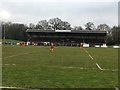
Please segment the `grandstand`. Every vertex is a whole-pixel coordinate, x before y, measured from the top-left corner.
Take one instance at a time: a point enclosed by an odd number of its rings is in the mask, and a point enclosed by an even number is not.
[[[26,31],[28,35],[28,41],[30,42],[34,42],[39,44],[37,45],[43,45],[40,43],[45,42],[53,42],[56,44],[54,45],[63,46],[79,46],[81,42],[82,43],[86,43],[91,45],[89,46],[99,45],[103,45],[101,44],[105,43],[105,36],[107,35],[106,31],[101,31],[93,30],[95,31],[85,30],[80,30],[82,31],[78,30],[49,30],[33,29],[29,29]]]

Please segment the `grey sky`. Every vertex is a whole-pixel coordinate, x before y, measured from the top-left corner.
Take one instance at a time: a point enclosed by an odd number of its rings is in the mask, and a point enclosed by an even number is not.
[[[90,21],[94,23],[97,27],[97,25],[105,23],[111,26],[118,25],[118,0],[109,0],[111,1],[105,0],[105,1],[103,0],[98,2],[98,0],[93,0],[90,2],[87,0],[82,1],[78,0],[38,0],[40,1],[36,0],[1,0],[0,5],[0,12],[4,11],[4,10],[10,13],[10,16],[9,21],[22,23],[29,24],[27,23],[32,23],[36,24],[38,21],[46,19],[46,20],[50,20],[48,19],[56,17],[63,19],[62,20],[68,21],[72,26],[79,25],[83,27],[84,27],[84,24]],[[5,20],[1,17],[0,18],[1,20]]]

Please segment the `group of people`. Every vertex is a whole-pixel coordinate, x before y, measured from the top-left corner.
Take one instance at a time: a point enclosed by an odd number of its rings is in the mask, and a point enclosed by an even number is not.
[[[53,52],[54,50],[54,43],[52,41],[50,44],[50,51]],[[83,47],[83,43],[80,43],[80,47],[82,48]]]

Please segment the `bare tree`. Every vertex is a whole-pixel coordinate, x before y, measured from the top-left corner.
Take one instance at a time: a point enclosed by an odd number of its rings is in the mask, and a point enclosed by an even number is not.
[[[86,29],[89,30],[95,30],[95,25],[91,22],[89,22],[85,24]]]
[[[97,29],[102,31],[106,31],[110,30],[110,27],[106,24],[101,24],[97,26]]]
[[[34,29],[35,27],[36,26],[32,23],[30,23],[29,26],[30,29]]]
[[[37,25],[40,26],[41,26],[41,28],[45,30],[48,29],[48,24],[47,20],[43,20],[39,21]]]
[[[67,30],[71,29],[71,27],[70,23],[69,23],[66,21],[62,21],[61,19],[57,18],[53,18],[48,21],[48,22],[53,29],[56,30]]]
[[[72,29],[75,30],[82,30],[84,29],[80,26],[76,26]]]
[[[71,30],[71,26],[70,23],[66,22],[68,21],[64,21],[62,22],[61,23],[61,27],[62,25],[61,29],[66,30]]]
[[[53,18],[48,21],[48,22],[53,29],[56,30],[60,28],[61,26],[62,20],[58,18]]]
[[[111,28],[106,24],[101,24],[97,26],[97,30],[106,31],[107,31],[107,34],[110,35],[111,33]]]

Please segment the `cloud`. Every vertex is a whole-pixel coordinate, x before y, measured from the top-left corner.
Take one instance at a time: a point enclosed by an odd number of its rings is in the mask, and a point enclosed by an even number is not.
[[[0,0],[3,2],[23,2],[25,3],[28,2],[26,3],[31,2],[119,2],[119,0]]]
[[[97,25],[101,23],[105,23],[113,26],[114,25],[118,24],[116,23],[118,19],[117,17],[118,13],[117,14],[118,9],[117,2],[114,2],[118,0],[110,0],[112,2],[98,2],[94,0],[91,1],[93,2],[88,2],[88,0],[83,1],[79,0],[69,0],[69,3],[68,0],[62,1],[64,0],[38,0],[40,1],[34,0],[16,0],[8,0],[10,1],[4,0],[0,0],[2,1],[0,4],[0,10],[4,9],[5,10],[9,11],[10,14],[11,12],[11,16],[10,20],[16,22],[20,22],[27,23],[27,24],[31,22],[36,23],[40,20],[47,19],[47,20],[54,17],[58,17],[71,23],[73,25],[71,26],[80,25],[82,26],[89,21],[91,21]],[[104,1],[108,1],[109,0],[104,0]]]

